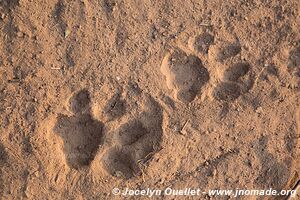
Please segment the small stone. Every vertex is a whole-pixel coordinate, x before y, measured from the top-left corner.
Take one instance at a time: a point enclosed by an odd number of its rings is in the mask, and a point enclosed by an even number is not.
[[[258,107],[255,112],[259,114],[263,113],[263,111],[262,107]]]
[[[213,177],[215,177],[217,173],[217,170],[215,168],[212,172]]]
[[[208,133],[211,133],[216,132],[216,129],[212,127],[208,129]]]
[[[40,175],[39,171],[35,171],[37,172],[34,172],[34,176],[36,177],[40,177]]]
[[[25,35],[23,33],[19,31],[17,34],[17,37],[23,37]]]
[[[66,38],[70,35],[71,31],[67,28],[66,28],[65,32],[64,35],[65,33],[65,38]]]

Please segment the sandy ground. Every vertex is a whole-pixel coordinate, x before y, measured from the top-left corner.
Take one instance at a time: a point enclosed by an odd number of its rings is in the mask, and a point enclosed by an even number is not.
[[[243,188],[248,189],[292,189],[299,183],[300,175],[299,149],[300,107],[300,33],[299,1],[241,0],[224,1],[210,0],[173,1],[135,0],[120,1],[116,0],[0,0],[0,146],[0,199],[125,199],[121,196],[113,196],[112,188],[151,189],[176,188],[199,188],[204,191],[220,188],[227,189]],[[156,196],[155,199],[229,199],[229,197],[212,197],[204,194],[197,197]],[[269,197],[241,197],[238,199],[268,199]],[[131,199],[146,199],[142,196]],[[278,195],[277,199],[287,199]]]

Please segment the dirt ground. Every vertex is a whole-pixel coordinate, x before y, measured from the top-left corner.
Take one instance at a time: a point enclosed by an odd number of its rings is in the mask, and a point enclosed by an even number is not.
[[[0,168],[0,199],[125,199],[121,196],[112,194],[112,188],[151,189],[176,188],[199,188],[204,191],[211,189],[264,189],[273,188],[278,190],[295,188],[300,179],[300,106],[300,2],[296,0],[273,1],[269,0],[234,0],[230,1],[206,0],[173,1],[137,0],[0,0]],[[227,197],[215,197],[204,194],[197,197],[158,196],[154,199],[231,199]],[[241,197],[237,199],[274,199],[274,197]],[[130,199],[144,199],[147,197],[139,196]],[[277,199],[287,199],[278,195]]]

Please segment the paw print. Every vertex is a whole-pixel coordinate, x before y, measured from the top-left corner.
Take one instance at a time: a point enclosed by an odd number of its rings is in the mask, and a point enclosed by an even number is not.
[[[107,151],[104,156],[102,160],[105,168],[111,175],[121,177],[127,179],[140,175],[142,172],[142,163],[147,161],[157,150],[162,140],[162,111],[159,105],[151,98],[149,98],[146,103],[148,107],[146,111],[142,112],[139,116],[123,124],[116,130],[111,133],[113,136],[113,143]]]
[[[64,151],[66,158],[67,164],[71,167],[77,169],[84,167],[89,165],[94,158],[97,152],[99,146],[103,141],[103,135],[102,131],[103,127],[103,123],[93,118],[91,114],[90,103],[90,93],[86,90],[82,90],[72,96],[69,102],[69,108],[73,115],[70,116],[59,114],[57,118],[57,122],[54,128],[54,132],[56,132],[62,139],[64,143]]]
[[[165,78],[168,88],[172,90],[175,99],[187,104],[195,99],[196,96],[202,93],[202,89],[210,80],[210,76],[215,76],[213,70],[208,72],[201,59],[206,59],[211,47],[215,40],[214,36],[207,32],[201,34],[191,38],[189,42],[188,46],[193,53],[189,53],[176,47],[166,54],[162,62],[161,71]],[[238,59],[234,59],[236,63],[230,66],[224,71],[220,81],[213,89],[213,96],[216,100],[228,102],[233,101],[246,92],[253,86],[253,78],[250,73],[251,67],[249,63],[242,61],[238,61]],[[237,58],[237,56],[241,51],[241,45],[237,42],[231,42],[224,46],[226,47],[214,49],[217,50],[212,53],[215,61],[224,64],[228,63],[227,61],[232,58]]]

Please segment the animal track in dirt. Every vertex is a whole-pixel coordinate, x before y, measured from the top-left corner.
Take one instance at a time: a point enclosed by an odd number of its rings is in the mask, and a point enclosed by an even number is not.
[[[145,162],[149,159],[155,154],[159,147],[161,143],[162,139],[162,111],[160,107],[150,96],[145,105],[148,106],[148,110],[145,111],[135,118],[121,125],[117,130],[113,132],[113,144],[103,157],[102,161],[107,172],[114,176],[121,177],[127,179],[140,175],[142,171],[140,164],[141,162]]]
[[[300,69],[300,44],[299,46],[293,49],[289,52],[288,63],[288,72],[292,75],[296,82],[296,85],[299,85]]]
[[[217,100],[231,102],[229,101],[233,101],[236,99],[242,94],[248,91],[252,86],[252,77],[245,77],[249,79],[246,79],[245,81],[244,77],[249,73],[250,69],[250,64],[245,62],[240,62],[242,63],[237,63],[225,70],[223,74],[223,78],[220,84],[217,85],[214,90],[214,96]]]
[[[190,45],[191,49],[195,50],[198,53],[207,54],[210,46],[213,44],[214,40],[214,36],[209,33],[205,32],[199,35],[194,38]]]
[[[110,15],[113,11],[117,4],[118,3],[114,0],[104,0],[103,3],[103,7],[105,11],[107,14],[108,15]]]
[[[0,141],[0,166],[4,165],[4,163],[6,163],[8,156],[4,146]]]
[[[109,151],[103,158],[105,168],[111,175],[124,178],[129,179],[136,175],[140,174],[140,170],[137,163],[134,160],[131,154],[131,152],[129,148],[124,147],[120,148],[116,147],[112,147]]]
[[[126,27],[122,26],[121,24],[117,29],[116,31],[115,42],[117,49],[119,52],[124,48],[126,44],[126,40],[128,39],[128,33],[126,29]]]
[[[73,67],[81,61],[85,55],[85,48],[82,46],[86,43],[81,41],[79,38],[86,38],[82,30],[85,30],[87,25],[86,8],[84,2],[79,0],[71,1],[67,2],[64,0],[58,0],[53,9],[52,14],[53,26],[56,31],[67,43],[66,45],[62,45],[63,50],[64,54],[64,59],[68,67]],[[80,49],[80,51],[77,50]]]
[[[1,0],[0,3],[0,8],[3,8],[9,10],[13,9],[17,6],[18,6],[20,1],[18,0]]]
[[[256,146],[255,144],[255,152],[261,164],[261,169],[258,176],[254,181],[254,184],[260,187],[273,188],[277,190],[281,190],[288,182],[288,180],[290,176],[289,164],[285,162],[279,162],[275,157],[275,156],[268,152],[268,138],[264,136],[258,139]]]
[[[220,50],[217,54],[217,59],[219,62],[223,62],[228,59],[235,56],[241,52],[241,45],[237,42],[229,44]]]
[[[175,98],[180,101],[184,103],[188,103],[194,100],[194,99],[199,93],[204,85],[208,82],[209,78],[209,74],[207,70],[203,65],[200,59],[193,55],[189,55],[183,51],[179,49],[175,49],[174,51],[170,53],[165,56],[162,62],[161,69],[162,74],[166,77],[167,87],[175,92]]]
[[[1,0],[0,3],[0,9],[1,7],[8,10],[10,9],[14,9],[18,4],[19,6],[19,0]]]
[[[238,63],[236,64],[235,64],[226,70],[225,69],[224,75],[224,79],[230,81],[238,81],[240,78],[248,73],[250,69],[250,65],[247,63]]]
[[[240,88],[238,84],[229,82],[221,82],[219,85],[218,84],[214,90],[214,95],[217,100],[226,101],[232,101],[238,98],[241,94]]]
[[[140,139],[145,135],[148,134],[148,130],[145,128],[141,122],[137,120],[134,120],[127,123],[120,127],[115,136],[116,141],[122,145],[131,145],[138,141]]]
[[[300,66],[300,44],[299,46],[291,51],[290,50],[289,57],[289,61],[288,66],[289,68],[298,67]]]
[[[68,116],[59,114],[57,118],[57,122],[54,128],[54,132],[58,134],[62,138],[64,143],[64,147],[63,147],[66,158],[67,163],[71,168],[78,169],[89,165],[94,158],[97,151],[99,147],[102,143],[103,137],[102,131],[103,125],[100,121],[93,119],[90,108],[90,96],[88,90],[82,90],[72,96],[69,102],[70,103],[69,108],[73,112],[73,116]]]
[[[52,14],[54,18],[54,20],[57,24],[59,28],[59,32],[60,30],[61,34],[63,34],[67,26],[66,22],[64,22],[63,17],[63,15],[65,11],[65,6],[62,0],[59,0],[56,4],[54,8],[53,14]]]

